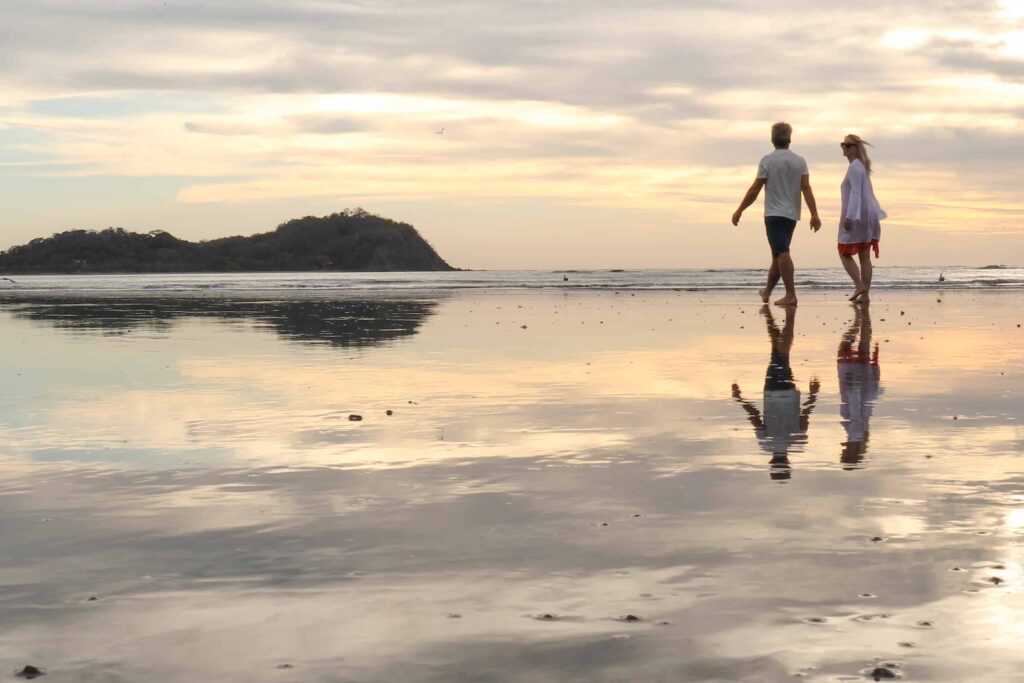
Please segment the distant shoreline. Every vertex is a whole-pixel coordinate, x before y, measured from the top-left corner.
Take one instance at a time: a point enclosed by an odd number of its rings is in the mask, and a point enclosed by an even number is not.
[[[142,293],[155,296],[191,293],[202,295],[229,295],[259,292],[268,296],[291,296],[301,292],[325,297],[364,292],[406,293],[410,292],[506,290],[572,292],[577,290],[609,293],[754,291],[763,284],[763,270],[755,268],[717,269],[583,270],[505,270],[301,271],[46,274],[16,274],[0,281],[0,294],[8,297],[21,293],[102,295]],[[995,291],[1024,292],[1024,268],[920,267],[880,267],[873,287],[880,292],[922,291],[933,295],[955,291]],[[812,295],[821,292],[830,293],[850,289],[840,268],[804,268],[796,279],[797,289]]]

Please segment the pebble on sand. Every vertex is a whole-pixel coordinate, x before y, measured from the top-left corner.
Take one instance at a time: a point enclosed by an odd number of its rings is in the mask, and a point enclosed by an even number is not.
[[[871,671],[870,675],[874,681],[878,681],[899,678],[898,674],[886,667],[876,667]]]
[[[628,614],[619,620],[628,623],[633,623],[638,622],[642,620],[641,618],[635,615],[631,614]]]
[[[28,679],[33,679],[37,677],[45,675],[45,672],[33,665],[27,665],[21,670],[14,674],[18,677]]]
[[[392,416],[393,414],[393,410],[389,409],[385,411],[387,416]]]
[[[364,418],[360,415],[356,414],[351,414],[347,417],[349,421],[362,421],[363,419]]]

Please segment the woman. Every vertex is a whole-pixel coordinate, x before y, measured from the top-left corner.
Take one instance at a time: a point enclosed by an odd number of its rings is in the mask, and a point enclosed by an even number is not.
[[[870,144],[853,134],[846,136],[840,145],[849,163],[848,170],[841,186],[842,207],[838,238],[838,249],[843,266],[853,281],[856,289],[849,300],[861,303],[868,303],[873,269],[871,261],[871,250],[879,257],[880,221],[887,217],[874,196],[871,180],[871,162],[865,148]]]
[[[863,460],[867,450],[870,422],[875,405],[883,392],[880,381],[879,346],[876,341],[872,347],[872,328],[868,306],[854,306],[854,318],[848,330],[841,338],[838,349],[837,360],[841,422],[846,432],[846,441],[842,443],[840,460],[846,470],[858,467]]]

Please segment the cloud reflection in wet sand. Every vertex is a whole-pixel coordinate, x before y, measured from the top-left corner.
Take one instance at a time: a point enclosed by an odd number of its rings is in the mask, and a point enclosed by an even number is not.
[[[175,680],[183,678],[280,680],[286,663],[307,681],[786,680],[854,675],[877,660],[899,664],[908,678],[938,680],[1005,679],[1019,662],[1022,485],[1018,329],[978,325],[978,296],[949,297],[940,311],[923,296],[899,303],[925,332],[909,331],[894,308],[872,304],[872,341],[883,346],[885,397],[870,416],[870,442],[857,469],[846,470],[840,456],[848,437],[835,350],[858,320],[852,308],[808,296],[794,320],[791,365],[798,387],[819,376],[818,404],[785,484],[775,483],[746,415],[733,404],[729,385],[760,387],[770,349],[762,313],[739,295],[682,296],[659,293],[616,300],[615,295],[472,294],[439,301],[418,332],[363,351],[311,344],[207,317],[182,316],[155,334],[112,340],[99,334],[66,334],[44,318],[7,315],[0,330],[6,369],[21,368],[3,397],[2,602],[3,665],[12,670],[33,660],[54,680]],[[982,297],[989,313],[1017,305],[1012,296]],[[173,370],[128,376],[116,365]],[[928,355],[913,354],[923,335],[935,341]],[[158,452],[166,456],[137,463],[130,454]],[[976,365],[963,362],[964,344],[980,357]]]

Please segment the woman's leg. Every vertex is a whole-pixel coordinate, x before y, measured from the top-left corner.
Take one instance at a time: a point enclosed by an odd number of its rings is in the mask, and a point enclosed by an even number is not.
[[[870,247],[862,250],[859,254],[861,277],[864,287],[866,297],[871,286],[873,271],[873,266],[871,260],[871,250]]]
[[[865,293],[866,289],[862,279],[860,270],[856,262],[851,255],[844,254],[840,254],[841,261],[844,268],[851,278],[855,286],[855,292],[848,298],[852,301]]]

